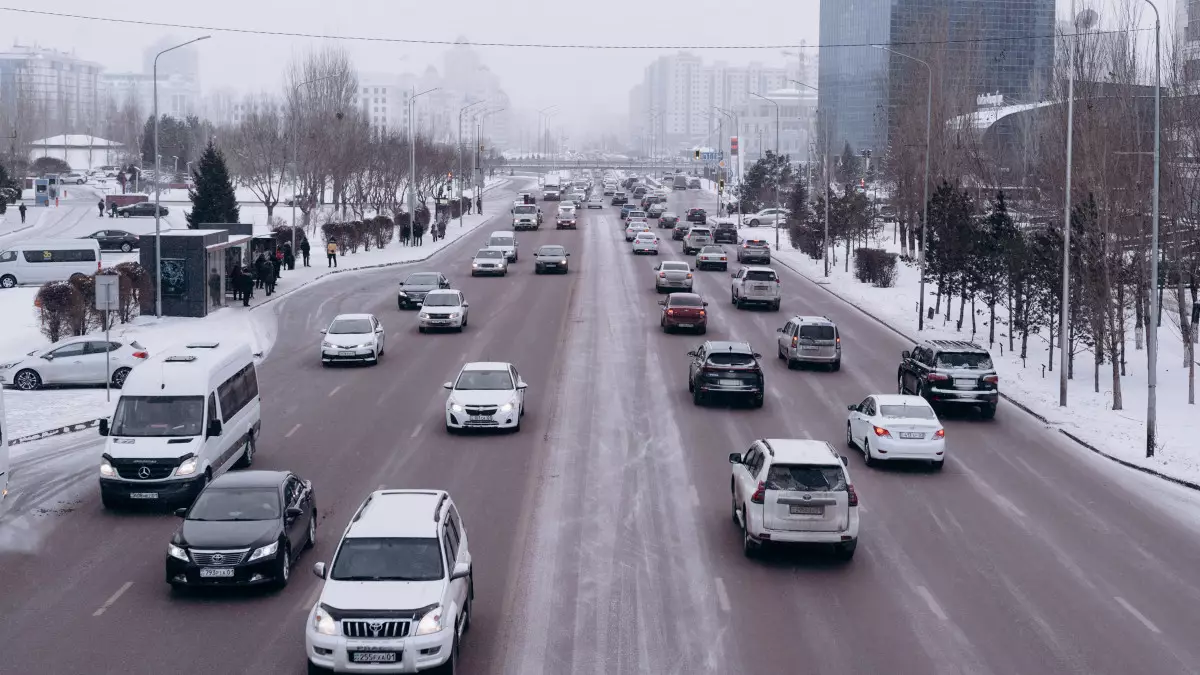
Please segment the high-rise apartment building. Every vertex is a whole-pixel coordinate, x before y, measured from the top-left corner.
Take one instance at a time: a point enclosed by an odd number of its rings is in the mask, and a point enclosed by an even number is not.
[[[70,132],[87,132],[88,128],[98,126],[101,109],[100,100],[100,77],[102,66],[69,53],[29,46],[17,46],[0,53],[0,115],[7,129],[16,129],[24,141]]]
[[[832,143],[836,149],[848,142],[856,150],[887,151],[894,106],[926,91],[928,74],[924,67],[910,59],[867,46],[873,44],[892,44],[895,49],[930,63],[936,80],[934,88],[967,102],[982,94],[999,94],[1009,101],[1034,101],[1042,99],[1050,87],[1054,52],[1055,0],[821,0],[820,39],[822,46],[819,64],[820,110],[832,121]]]

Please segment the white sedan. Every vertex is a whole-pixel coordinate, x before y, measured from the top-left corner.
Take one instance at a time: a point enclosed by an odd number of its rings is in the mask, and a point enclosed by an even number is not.
[[[632,242],[638,233],[648,232],[652,231],[648,224],[643,221],[635,221],[628,224],[625,230],[625,238],[627,242]]]
[[[321,359],[323,367],[335,362],[357,361],[377,364],[385,349],[385,332],[381,323],[373,314],[342,314],[335,317],[328,328],[321,331],[324,337],[321,344]]]
[[[120,388],[131,369],[148,359],[149,353],[136,341],[126,343],[119,338],[109,341],[97,336],[83,336],[64,339],[50,346],[31,352],[21,359],[0,363],[0,385],[10,385],[19,390],[29,391],[38,389],[45,385],[96,385],[110,382],[113,387]]]
[[[640,232],[636,234],[632,244],[632,253],[637,254],[642,254],[659,255],[659,239],[657,235],[652,232]]]
[[[430,330],[443,329],[451,329],[461,332],[468,326],[468,304],[460,290],[450,289],[439,289],[430,292],[425,296],[421,309],[418,315],[418,330],[423,333]]]
[[[507,429],[520,431],[520,418],[525,414],[524,401],[527,385],[520,377],[512,364],[499,362],[476,362],[465,364],[454,382],[445,382],[444,388],[450,391],[445,407],[445,422],[447,431],[451,433],[460,430],[474,428]]]
[[[869,396],[860,403],[848,405],[847,444],[862,451],[866,465],[873,466],[879,461],[902,460],[929,461],[935,470],[941,470],[945,460],[945,431],[929,403],[921,396],[888,394]]]

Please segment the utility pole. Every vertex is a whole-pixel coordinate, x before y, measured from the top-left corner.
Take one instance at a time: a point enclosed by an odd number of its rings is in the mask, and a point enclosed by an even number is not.
[[[1157,331],[1161,308],[1158,292],[1159,238],[1159,203],[1161,154],[1160,150],[1161,94],[1161,69],[1160,22],[1159,11],[1153,2],[1145,0],[1155,11],[1155,116],[1154,139],[1154,161],[1152,211],[1152,233],[1150,265],[1150,294],[1151,318],[1147,343],[1148,372],[1147,391],[1146,457],[1155,456],[1156,448],[1156,392],[1157,370]]]
[[[779,144],[780,140],[780,106],[776,101],[756,93],[751,92],[751,95],[772,103],[775,107],[776,113],[776,123],[775,146],[776,163],[778,164],[781,160]],[[779,251],[780,239],[779,233],[780,227],[779,219],[780,217],[780,207],[779,184],[781,178],[782,170],[776,177],[774,188],[776,208],[776,212],[774,222],[776,234],[775,237],[775,243],[776,251]]]
[[[481,98],[461,108],[458,117],[458,158],[458,193],[457,197],[459,204],[459,224],[462,228],[462,218],[463,210],[462,201],[464,194],[463,167],[462,123],[464,113],[470,108],[485,101]]]
[[[416,169],[415,148],[416,134],[415,129],[416,123],[415,114],[416,116],[415,100],[420,96],[439,90],[440,86],[417,93],[413,93],[408,102],[409,112],[410,169],[408,206],[409,208],[410,228],[416,225]]]

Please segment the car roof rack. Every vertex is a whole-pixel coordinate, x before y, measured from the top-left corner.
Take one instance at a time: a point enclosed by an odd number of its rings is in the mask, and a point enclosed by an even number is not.
[[[440,519],[440,513],[442,506],[445,502],[447,500],[448,494],[442,491],[434,510],[433,519],[436,524]]]
[[[201,342],[188,343],[185,348],[192,349],[214,349],[218,347],[220,343],[213,341],[205,341]]]
[[[773,456],[775,455],[773,448],[770,443],[768,439],[763,439],[760,441],[767,451]]]

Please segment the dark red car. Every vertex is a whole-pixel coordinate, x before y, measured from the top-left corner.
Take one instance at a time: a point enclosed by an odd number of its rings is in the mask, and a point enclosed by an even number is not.
[[[665,333],[679,329],[692,330],[699,334],[705,334],[707,326],[707,312],[704,308],[708,305],[699,294],[692,293],[675,293],[660,302],[662,309],[661,325]]]

